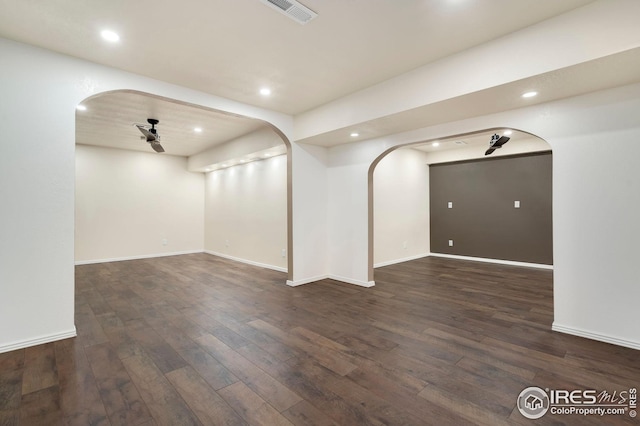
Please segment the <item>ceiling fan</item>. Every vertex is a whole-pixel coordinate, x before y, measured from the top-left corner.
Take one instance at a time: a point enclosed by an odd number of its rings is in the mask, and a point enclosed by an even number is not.
[[[159,122],[159,120],[150,118],[146,120],[151,126],[151,128],[146,128],[149,127],[139,124],[134,124],[140,131],[144,136],[143,138],[150,144],[153,150],[159,153],[166,152],[160,143],[160,138],[155,127]]]
[[[500,148],[510,140],[510,138],[506,136],[499,136],[498,134],[494,134],[491,138],[490,142],[490,146],[485,153],[485,156],[488,155],[492,154],[495,150]]]

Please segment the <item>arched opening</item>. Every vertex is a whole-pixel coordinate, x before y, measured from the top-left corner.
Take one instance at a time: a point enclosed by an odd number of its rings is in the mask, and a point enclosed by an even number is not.
[[[289,280],[293,276],[291,206],[291,162],[290,143],[283,133],[268,122],[134,90],[115,90],[91,96],[81,102],[82,109],[76,110],[76,264],[203,251],[287,272]],[[156,153],[134,124],[148,125],[148,118],[158,119],[157,129],[165,153]],[[266,182],[279,194],[269,205],[254,205],[266,189],[259,186]],[[214,182],[233,180],[234,188],[214,187]]]
[[[374,280],[374,268],[430,255],[457,257],[479,260],[552,267],[551,166],[550,144],[528,132],[509,129],[511,141],[491,155],[485,156],[492,133],[502,134],[508,129],[496,128],[442,138],[402,144],[388,149],[374,160],[369,168],[368,185],[369,238],[368,243],[369,259],[368,272],[370,280]],[[493,194],[502,195],[495,182],[473,181],[474,186],[465,183],[464,179],[469,179],[469,165],[488,165],[497,159],[507,164],[506,170],[517,173],[516,159],[547,152],[549,156],[544,166],[535,165],[531,167],[543,167],[540,172],[547,178],[543,202],[548,204],[548,210],[540,206],[525,211],[525,201],[517,197],[492,217],[485,215],[485,210],[495,206]],[[454,211],[466,213],[457,218],[449,214],[444,220],[432,204],[434,192],[430,186],[430,169],[437,165],[465,165],[466,171],[459,172],[462,197],[473,195],[479,203]],[[515,244],[526,245],[527,240],[500,241],[504,232],[510,226],[517,227],[527,223],[527,213],[537,222],[540,214],[544,214],[544,226],[548,226],[548,239],[540,243],[548,257],[534,255],[510,256]],[[450,236],[443,240],[447,227],[452,227],[460,232],[466,232],[464,244],[455,245],[454,238]],[[436,201],[444,207],[444,214],[454,212],[452,203]],[[531,180],[528,186],[517,189],[519,195],[539,183]],[[473,179],[485,179],[486,171],[478,171]],[[437,232],[437,244],[432,244],[434,220]],[[455,190],[454,182],[450,182],[446,193]],[[491,240],[491,251],[488,246],[483,250],[482,243]],[[512,217],[513,209],[522,214]],[[530,233],[524,233],[525,238],[532,238]],[[497,253],[492,246],[500,246]],[[505,256],[504,250],[512,251]],[[486,188],[487,194],[481,194]]]

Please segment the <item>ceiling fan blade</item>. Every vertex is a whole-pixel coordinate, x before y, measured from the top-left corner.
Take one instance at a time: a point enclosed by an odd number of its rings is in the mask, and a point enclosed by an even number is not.
[[[151,142],[156,140],[156,135],[155,135],[141,125],[137,124],[135,125],[146,138],[147,142]]]
[[[156,152],[161,153],[165,152],[164,148],[161,145],[158,141],[152,141],[154,142],[150,142],[151,146]]]
[[[496,147],[500,147],[505,144],[510,140],[510,138],[506,136],[503,136],[499,138],[494,145]]]
[[[493,148],[490,148],[485,152],[485,156],[488,155],[492,154],[495,150],[495,148],[491,147]]]

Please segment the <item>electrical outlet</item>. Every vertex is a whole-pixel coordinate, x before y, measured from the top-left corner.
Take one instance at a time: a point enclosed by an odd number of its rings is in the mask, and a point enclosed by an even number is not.
[[[448,240],[448,243],[449,247],[453,247],[454,243],[454,241],[452,240]]]
[[[403,243],[403,249],[407,249],[408,245],[408,243],[409,242],[405,241]]]
[[[282,249],[281,252],[281,257],[284,258],[286,257],[286,249]]]
[[[165,246],[168,244],[168,240],[165,238],[166,239],[162,239],[162,245]]]
[[[227,238],[225,241],[225,247],[229,247],[229,241]]]

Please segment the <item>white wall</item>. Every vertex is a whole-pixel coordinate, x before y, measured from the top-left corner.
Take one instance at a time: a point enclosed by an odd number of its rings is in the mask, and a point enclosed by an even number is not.
[[[79,263],[202,251],[204,246],[204,174],[187,172],[187,159],[182,157],[81,145],[76,145],[75,260]]]
[[[287,159],[284,155],[206,173],[205,208],[205,251],[285,271],[287,267],[286,251],[287,247]],[[281,256],[285,249],[285,257]]]
[[[381,160],[376,167],[373,174],[374,206],[374,265],[389,264],[404,260],[429,255],[429,168],[427,164],[428,153],[409,148],[401,148],[390,153]]]

